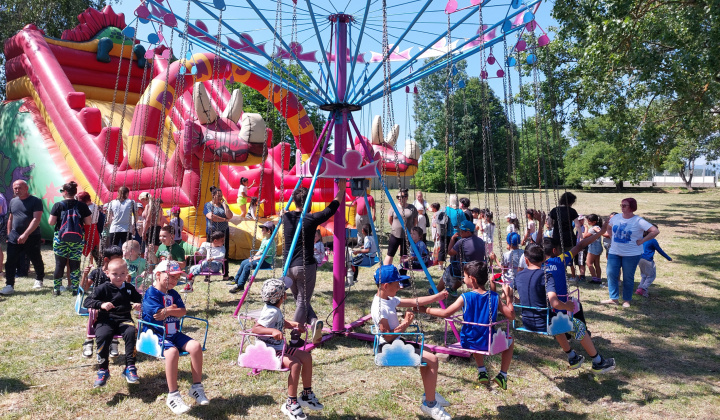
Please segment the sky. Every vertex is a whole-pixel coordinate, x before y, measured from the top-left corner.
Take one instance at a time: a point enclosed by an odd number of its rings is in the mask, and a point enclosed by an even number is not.
[[[282,0],[282,25],[276,25],[277,1],[210,0],[199,4],[190,3],[190,21],[202,20],[206,25],[208,34],[218,34],[218,23],[202,7],[215,14],[219,14],[213,2],[228,1],[222,19],[227,26],[222,29],[223,41],[228,42],[227,38],[240,39],[233,31],[250,35],[256,44],[266,43],[265,50],[271,52],[274,35],[267,27],[274,27],[289,45],[293,37],[302,45],[302,53],[316,51],[315,60],[322,61],[317,32],[326,50],[331,36],[328,16],[335,13],[348,13],[356,19],[349,32],[353,54],[358,40],[366,2],[355,0],[323,0],[311,2],[312,12],[306,1],[298,0],[297,13],[297,33],[292,31],[292,0]],[[409,26],[423,6],[430,4],[399,45],[397,51],[401,53],[410,49],[410,56],[414,55],[423,47],[429,45],[446,31],[448,23],[445,11],[447,0],[387,0],[387,22],[388,43],[393,44]],[[369,0],[368,17],[360,48],[366,62],[372,58],[372,52],[382,52],[382,0]],[[415,125],[412,115],[412,97],[402,88],[392,94],[394,122],[401,127],[397,148],[403,150],[406,138],[412,136]],[[483,7],[483,23],[487,25],[504,21],[506,15],[523,9],[532,1],[506,0],[499,1],[489,0]],[[452,42],[462,42],[476,34],[480,24],[479,13],[474,13],[452,31]],[[382,114],[382,96],[353,115],[360,123],[361,131],[368,132],[373,115]],[[360,83],[377,68],[377,73],[370,80],[369,86],[382,86],[382,69],[379,62],[368,64],[366,73],[364,64],[358,63],[353,78]],[[127,25],[135,27],[134,14],[140,0],[124,0],[121,4],[112,6],[116,11],[125,13]],[[161,33],[168,44],[171,31],[156,24],[139,24],[138,39],[147,40],[150,33]],[[551,3],[541,3],[534,20],[544,29],[556,24],[550,15]],[[180,0],[162,0],[161,4],[172,9],[181,19],[185,17],[188,3]],[[468,57],[467,75],[478,77],[481,70],[480,53]],[[452,26],[471,11],[462,9],[471,5],[472,0],[457,0],[459,11],[450,15]],[[323,63],[303,62],[315,79],[320,80],[320,68],[326,74]],[[490,85],[499,97],[503,96],[502,79],[490,78]],[[183,50],[179,34],[175,32],[172,43],[175,56],[180,56]],[[245,54],[261,66],[268,62],[260,55]],[[492,48],[494,57],[502,57],[503,52],[501,43]],[[517,93],[517,73],[511,70],[513,91]],[[394,72],[407,61],[391,61],[391,68]],[[517,41],[518,32],[508,37],[508,49]],[[493,66],[488,65],[488,72],[492,75],[500,68],[497,63]],[[411,74],[408,68],[392,80]],[[207,50],[193,45],[192,52]],[[526,115],[534,115],[533,109],[526,109]],[[516,1],[519,10],[512,7],[511,1]],[[178,28],[184,29],[185,25],[179,21]],[[540,28],[534,31],[540,35]],[[146,47],[153,47],[144,41]],[[417,63],[413,70],[420,68]],[[520,113],[517,109],[515,113],[519,117]]]

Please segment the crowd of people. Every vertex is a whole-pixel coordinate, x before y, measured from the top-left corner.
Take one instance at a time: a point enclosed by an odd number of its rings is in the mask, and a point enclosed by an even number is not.
[[[387,252],[374,276],[378,290],[370,306],[371,317],[380,335],[379,353],[411,325],[417,313],[445,318],[461,310],[465,323],[460,334],[461,347],[474,351],[480,384],[491,383],[482,354],[490,348],[492,331],[481,324],[495,321],[498,313],[514,320],[516,306],[521,308],[523,329],[553,335],[573,369],[579,368],[586,358],[572,349],[569,339],[577,340],[591,359],[593,372],[604,373],[615,369],[615,359],[602,356],[593,344],[581,303],[568,292],[568,282],[582,282],[588,269],[591,283],[602,283],[600,258],[605,249],[609,298],[602,304],[620,305],[620,275],[622,271],[622,306],[629,307],[633,297],[635,270],[640,266],[641,283],[634,293],[646,297],[655,276],[654,252],[670,260],[655,239],[660,230],[635,213],[638,204],[632,197],[621,200],[620,211],[605,219],[595,214],[581,215],[573,208],[577,197],[567,191],[549,213],[527,208],[524,231],[516,214],[508,213],[505,234],[496,228],[493,211],[471,207],[470,199],[451,194],[444,209],[437,203],[428,204],[420,191],[411,205],[407,188],[398,190],[396,211],[387,216],[390,227]],[[118,197],[103,207],[93,205],[86,193],[78,194],[77,183],[69,182],[60,189],[64,199],[54,204],[47,222],[54,227],[53,248],[55,259],[53,293],[86,293],[83,307],[98,311],[95,332],[99,365],[94,387],[104,386],[110,378],[108,358],[118,355],[118,335],[125,341],[125,366],[121,374],[130,385],[139,382],[134,350],[137,331],[131,311],[137,311],[144,322],[162,325],[141,327],[155,334],[165,353],[168,407],[177,415],[190,410],[178,392],[178,358],[181,352],[190,354],[193,383],[188,393],[201,405],[210,404],[202,384],[203,351],[198,342],[179,331],[179,321],[187,313],[181,295],[174,290],[181,275],[187,278],[183,292],[192,292],[194,277],[208,271],[228,276],[229,221],[234,217],[219,188],[211,188],[211,199],[204,207],[207,240],[191,258],[186,258],[181,235],[183,224],[178,208],[173,207],[167,217],[162,211],[160,201],[147,192],[139,193],[137,203],[129,198],[129,189],[120,187]],[[284,234],[283,259],[290,261],[286,278],[265,280],[260,293],[265,304],[251,331],[282,357],[281,364],[290,370],[287,399],[281,411],[291,419],[305,418],[303,409],[320,410],[324,408],[312,391],[312,355],[302,350],[304,331],[315,344],[322,340],[323,323],[312,306],[318,267],[325,259],[319,227],[337,213],[346,190],[345,181],[338,181],[338,194],[322,211],[301,215],[310,191],[300,187],[291,194],[296,210],[283,213],[280,218]],[[0,294],[12,295],[19,264],[27,257],[35,270],[35,289],[43,288],[44,273],[39,226],[43,211],[43,202],[31,194],[25,181],[14,181],[14,198],[8,203],[0,195],[0,209],[7,223],[6,285]],[[359,247],[353,250],[352,272],[357,280],[360,266],[370,267],[380,260],[373,224],[376,202],[370,197],[355,200]],[[420,372],[425,392],[420,411],[435,419],[449,419],[448,401],[436,392],[438,361],[431,352],[423,352]],[[258,250],[243,262],[230,283],[232,294],[244,290],[252,268],[272,266],[276,244],[271,239],[275,224],[267,221],[259,226],[264,237]],[[428,296],[402,299],[396,296],[407,279],[407,271],[434,265],[442,266],[442,276]],[[506,390],[514,343],[502,350],[501,368],[492,381]],[[550,319],[564,314],[571,315],[572,329],[557,335],[550,332]],[[297,305],[291,320],[286,320],[280,308],[289,289]],[[109,222],[102,256],[92,250]],[[97,268],[81,270],[80,263],[83,254],[95,260]],[[429,307],[449,296],[458,297],[445,309]],[[93,356],[93,340],[89,338],[83,345],[83,356]],[[505,243],[506,252],[495,255],[494,240]],[[153,281],[148,288],[139,279],[147,274]],[[283,329],[291,329],[289,343],[284,342]],[[239,199],[248,205],[247,189]],[[398,308],[409,308],[403,316]],[[464,284],[468,291],[458,293]],[[299,393],[300,378],[304,388]]]

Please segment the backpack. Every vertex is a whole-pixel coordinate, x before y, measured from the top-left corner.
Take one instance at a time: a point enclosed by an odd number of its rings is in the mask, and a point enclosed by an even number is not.
[[[61,213],[61,224],[58,233],[58,238],[60,242],[75,243],[79,243],[83,241],[84,235],[84,230],[81,218],[77,208],[77,203],[73,207],[67,208]]]
[[[439,236],[442,237],[446,236],[448,228],[449,220],[449,218],[445,212],[439,212],[437,218],[436,224],[437,224],[436,230]]]

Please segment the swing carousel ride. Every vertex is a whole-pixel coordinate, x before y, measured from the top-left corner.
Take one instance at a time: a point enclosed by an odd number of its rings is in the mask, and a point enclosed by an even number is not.
[[[534,18],[541,0],[369,0],[362,2],[304,1],[142,0],[128,21],[109,6],[100,11],[89,9],[77,17],[80,25],[65,31],[60,39],[49,37],[31,23],[5,42],[7,101],[0,108],[3,138],[1,167],[13,174],[2,193],[10,192],[13,180],[26,179],[43,197],[47,211],[59,197],[57,186],[73,178],[100,204],[114,199],[120,186],[128,186],[134,199],[143,190],[162,200],[162,207],[180,206],[185,225],[184,238],[192,243],[204,235],[204,216],[198,209],[210,200],[210,186],[219,186],[229,203],[236,203],[241,176],[250,179],[249,195],[265,201],[260,215],[270,217],[289,207],[291,192],[302,185],[312,192],[303,213],[323,208],[337,194],[335,179],[379,178],[393,211],[398,212],[385,183],[388,176],[405,177],[415,174],[420,153],[414,141],[408,139],[402,152],[395,149],[399,133],[393,113],[393,91],[417,92],[416,82],[434,73],[447,74],[446,93],[464,88],[464,80],[454,86],[450,81],[458,61],[476,59],[480,65],[480,79],[509,79],[510,69],[537,63],[535,49],[550,42]],[[334,252],[333,332],[347,332],[367,319],[345,325],[344,313],[346,253]],[[246,258],[256,235],[257,222],[239,221],[232,224],[231,258]],[[229,82],[244,84],[268,99],[265,116],[244,111],[241,90],[228,91]],[[327,227],[338,250],[345,249],[347,222],[355,219],[343,203]],[[273,134],[284,139],[288,133],[273,133],[264,123],[272,107],[283,117],[295,143],[273,142]],[[306,106],[318,108],[325,123],[314,127]],[[377,100],[382,100],[382,116],[373,118],[366,110]],[[361,182],[345,198],[364,196]],[[426,267],[422,268],[432,287],[436,289]]]

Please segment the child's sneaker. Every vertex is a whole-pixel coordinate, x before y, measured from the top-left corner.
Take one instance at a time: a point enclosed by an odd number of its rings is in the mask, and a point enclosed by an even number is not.
[[[315,344],[319,344],[322,340],[323,321],[319,320],[316,319],[312,324],[312,332],[311,330],[312,338],[312,343]]]
[[[451,416],[447,412],[439,403],[432,407],[428,407],[424,402],[420,408],[423,413],[428,416],[436,420],[451,420]]]
[[[574,357],[570,358],[568,361],[570,366],[568,367],[571,369],[576,369],[580,368],[583,363],[585,359],[584,356],[580,355],[581,354],[576,353]]]
[[[493,380],[498,386],[504,390],[507,390],[507,378],[501,374],[498,374]]]
[[[194,398],[199,405],[209,405],[209,400],[206,396],[204,392],[204,388],[202,384],[193,384],[189,391],[189,395]]]
[[[184,293],[191,293],[194,291],[192,282],[190,281],[188,281],[182,291]]]
[[[84,357],[88,358],[92,356],[93,352],[93,340],[88,340],[83,343],[82,349],[82,353]]]
[[[100,369],[97,373],[97,377],[94,383],[94,388],[99,388],[97,387],[105,386],[110,376],[109,370],[105,369]]]
[[[136,368],[133,364],[132,366],[126,366],[122,374],[125,378],[128,384],[137,384],[139,381]]]
[[[187,412],[192,408],[185,404],[179,392],[175,392],[169,394],[166,401],[166,405],[171,409],[174,414],[178,415],[183,414]]]
[[[592,277],[590,283],[593,284],[602,284],[602,282],[601,278],[597,277]]]
[[[119,353],[118,346],[119,348],[119,342],[117,339],[113,339],[111,342],[110,346],[109,355],[112,359],[118,357]]]
[[[302,408],[306,408],[313,411],[321,411],[324,407],[318,400],[313,391],[309,391],[306,395],[304,391],[299,399],[298,397],[298,402]]]
[[[290,336],[290,340],[288,344],[289,347],[298,348],[305,346],[305,341],[301,338],[301,334],[297,329],[296,331],[295,329],[291,331]]]
[[[284,402],[281,407],[281,411],[286,415],[292,420],[304,420],[308,418],[303,411],[301,406],[300,406],[299,402],[291,404],[288,402]]]
[[[451,405],[450,404],[444,397],[442,397],[439,393],[435,392],[435,400],[439,405],[443,407],[447,407]],[[425,394],[423,394],[422,402],[425,403],[426,399]]]
[[[486,371],[482,372],[478,372],[478,377],[477,375],[478,382],[480,382],[482,384],[488,384],[489,382],[489,377]]]
[[[636,294],[647,298],[648,296],[649,298],[649,294],[647,290],[648,289],[638,288],[635,293]]]
[[[616,366],[614,358],[602,358],[599,364],[593,363],[592,368],[593,372],[600,374],[609,372],[615,369]]]

